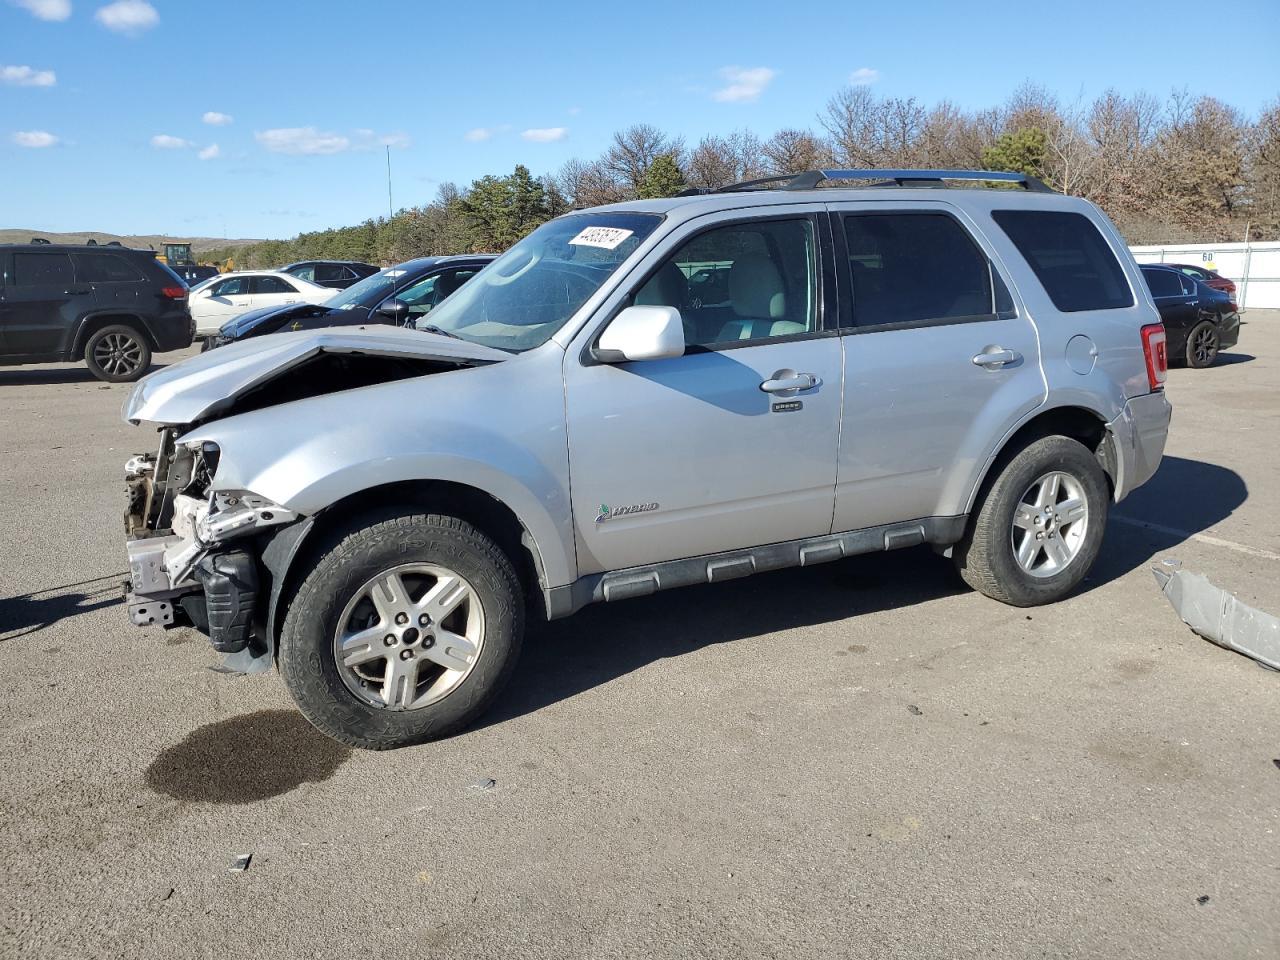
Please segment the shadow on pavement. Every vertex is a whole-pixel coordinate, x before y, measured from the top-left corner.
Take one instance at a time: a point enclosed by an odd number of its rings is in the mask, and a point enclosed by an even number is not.
[[[71,368],[61,367],[54,369],[38,365],[0,368],[0,387],[15,385],[98,384],[104,387],[121,387],[127,389],[132,387],[133,383],[110,384],[97,378],[83,365]],[[175,361],[153,362],[146,372],[151,373]]]
[[[949,561],[925,547],[913,549],[854,557],[833,564],[766,573],[728,583],[683,588],[640,599],[588,607],[571,618],[547,623],[530,622],[521,662],[509,686],[474,728],[500,723],[540,709],[616,679],[657,660],[681,656],[712,645],[824,623],[967,592]],[[779,668],[785,670],[790,653],[784,640],[773,649]]]
[[[1217,367],[1227,366],[1249,362],[1257,359],[1254,355],[1230,352],[1232,353],[1220,353],[1217,358],[1214,366]]]
[[[1166,455],[1154,477],[1113,509],[1102,551],[1091,572],[1090,585],[1097,586],[1118,578],[1157,554],[1170,550],[1185,542],[1189,535],[1200,533],[1227,518],[1247,500],[1249,493],[1244,479],[1232,470],[1222,466]]]
[[[0,598],[0,642],[31,634],[75,615],[90,612],[122,602],[121,584],[127,573],[121,572],[105,576],[7,598]]]
[[[588,607],[573,617],[549,623],[530,622],[522,660],[509,687],[475,727],[503,722],[577,695],[661,659],[681,656],[711,645],[897,608],[968,591],[949,561],[927,548],[853,557],[832,565],[763,574],[729,583],[679,589],[642,599]],[[1242,477],[1227,468],[1177,457],[1165,457],[1155,477],[1123,502],[1112,515],[1165,528],[1153,529],[1111,520],[1101,553],[1083,590],[1088,591],[1128,573],[1156,553],[1170,549],[1227,517],[1247,499],[1248,491]],[[786,669],[788,650],[782,641],[774,652],[780,669]]]

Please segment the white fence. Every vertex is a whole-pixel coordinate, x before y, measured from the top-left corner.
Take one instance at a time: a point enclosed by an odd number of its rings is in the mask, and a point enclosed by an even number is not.
[[[1237,286],[1237,301],[1242,310],[1253,308],[1280,308],[1280,242],[1267,242],[1202,244],[1178,244],[1135,246],[1130,248],[1139,263],[1181,263],[1199,266],[1219,273],[1233,280]]]

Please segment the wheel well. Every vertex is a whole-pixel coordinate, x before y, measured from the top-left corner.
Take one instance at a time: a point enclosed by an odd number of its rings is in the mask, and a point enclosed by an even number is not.
[[[106,327],[119,324],[129,326],[139,331],[153,351],[158,350],[158,345],[148,327],[136,315],[124,314],[107,314],[90,317],[81,325],[72,348],[73,357],[82,357],[88,341],[95,333]]]
[[[1062,407],[1046,411],[1031,419],[1009,437],[988,468],[971,504],[971,512],[1007,462],[1031,443],[1045,436],[1060,435],[1075,439],[1095,453],[1113,492],[1115,487],[1116,455],[1105,421],[1094,412],[1080,407]]]
[[[294,592],[314,562],[355,526],[373,523],[409,508],[431,513],[451,515],[468,522],[493,540],[511,560],[527,599],[541,613],[543,580],[540,559],[533,541],[515,514],[506,504],[477,488],[448,481],[431,480],[394,482],[360,491],[337,501],[316,515],[315,523],[287,570],[280,592],[274,622],[277,632]]]

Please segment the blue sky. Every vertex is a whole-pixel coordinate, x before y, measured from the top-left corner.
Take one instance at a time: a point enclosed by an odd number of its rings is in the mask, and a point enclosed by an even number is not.
[[[553,3],[284,0],[0,0],[0,169],[4,171],[0,226],[204,236],[288,237],[302,230],[349,224],[386,211],[385,144],[391,144],[396,207],[429,201],[442,180],[461,183],[524,163],[536,173],[552,172],[571,156],[596,157],[618,128],[645,121],[693,141],[746,126],[764,137],[783,126],[813,126],[826,98],[853,78],[885,95],[951,100],[964,109],[997,105],[1026,78],[1042,84],[1067,101],[1090,100],[1107,87],[1165,95],[1182,86],[1221,98],[1252,116],[1280,93],[1280,1],[1241,0],[1227,8],[1195,3],[991,6],[992,14],[953,16],[953,3],[833,4],[811,9],[781,3]]]

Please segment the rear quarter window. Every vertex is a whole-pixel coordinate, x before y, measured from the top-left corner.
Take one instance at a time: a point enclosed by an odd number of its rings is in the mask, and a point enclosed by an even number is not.
[[[122,256],[111,254],[75,254],[77,277],[80,281],[97,283],[118,282],[137,282],[146,280],[140,270]]]
[[[1008,236],[1028,263],[1057,309],[1064,312],[1116,309],[1133,306],[1133,296],[1121,266],[1097,227],[1085,216],[1071,212],[1024,210],[1000,210],[992,212],[992,218]]]

